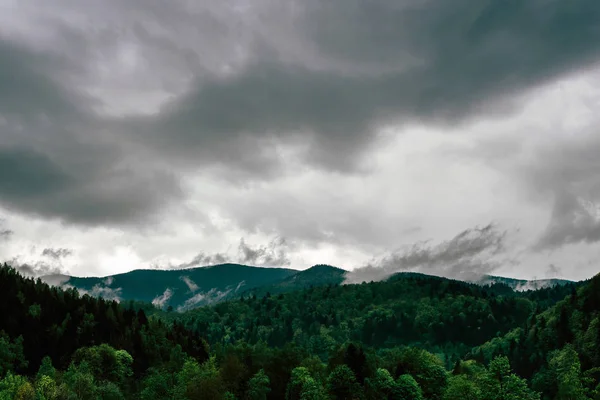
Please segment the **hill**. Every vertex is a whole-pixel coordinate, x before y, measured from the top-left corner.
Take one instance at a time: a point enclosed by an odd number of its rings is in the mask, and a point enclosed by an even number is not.
[[[249,294],[179,313],[162,311],[150,306],[151,315],[117,303],[46,285],[41,280],[25,279],[6,265],[0,271],[0,398],[39,399],[216,399],[346,399],[503,400],[510,398],[529,400],[548,399],[598,399],[600,328],[600,278],[530,291],[515,291],[504,283],[482,285],[413,273],[398,274],[386,281],[349,285],[330,284],[315,286],[310,283],[343,278],[343,270],[321,265],[286,277],[262,287],[285,288],[281,293]]]
[[[127,273],[101,277],[73,277],[65,275],[50,275],[41,278],[48,284],[65,287],[73,287],[84,293],[111,300],[146,302],[162,308],[183,311],[202,306],[251,295],[262,296],[268,293],[273,294],[285,293],[312,287],[337,285],[341,285],[344,281],[345,270],[327,265],[317,265],[302,271],[283,268],[264,268],[235,264],[222,264],[218,265],[178,270],[135,270]],[[532,290],[570,283],[569,281],[556,279],[531,281],[486,275],[473,283],[481,285],[499,285],[511,290]],[[390,277],[409,275],[428,276],[420,273],[401,272]]]
[[[39,279],[24,278],[7,265],[0,265],[0,366],[0,375],[8,369],[14,369],[18,372],[34,374],[41,364],[43,357],[48,356],[54,365],[60,368],[66,368],[79,348],[104,343],[126,350],[134,358],[133,371],[139,377],[150,365],[169,360],[169,352],[176,346],[202,361],[207,359],[208,355],[201,339],[183,328],[152,324],[142,310],[135,312],[120,305],[116,302],[87,296],[80,296],[78,292],[72,289],[64,290],[47,285]]]
[[[479,279],[472,281],[476,283],[483,285],[503,284],[508,286],[514,290],[521,291],[534,290],[557,286],[561,286],[574,282],[569,280],[559,279],[543,279],[525,280],[489,275],[485,275]]]
[[[126,300],[133,300],[152,303],[160,307],[171,307],[180,311],[203,305],[211,304],[229,298],[237,296],[246,290],[271,284],[297,274],[296,270],[280,268],[263,268],[234,264],[222,264],[213,266],[176,270],[136,270],[126,273],[104,277],[81,277],[53,276],[41,278],[47,282],[58,282],[65,287],[73,287],[84,293],[109,299]]]
[[[532,380],[533,387],[550,394],[548,398],[556,397],[560,389],[560,376],[552,369],[557,367],[558,357],[570,358],[561,361],[570,365],[559,365],[564,369],[572,368],[576,373],[570,379],[576,380],[572,385],[583,386],[596,383],[587,389],[600,397],[600,385],[595,387],[600,381],[600,274],[576,287],[572,287],[571,291],[565,298],[546,310],[532,314],[527,323],[503,335],[473,349],[467,357],[483,362],[490,361],[496,354],[506,354],[518,373]]]
[[[267,285],[244,291],[242,295],[252,295],[261,296],[267,293],[274,294],[285,293],[308,288],[313,287],[335,285],[341,285],[344,280],[344,276],[347,271],[336,267],[320,264],[296,273],[274,283]]]

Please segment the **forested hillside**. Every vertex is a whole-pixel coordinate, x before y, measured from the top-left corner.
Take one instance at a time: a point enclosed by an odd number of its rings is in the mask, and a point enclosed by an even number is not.
[[[100,278],[96,277],[77,277],[61,276],[41,277],[49,283],[59,283],[64,286],[74,287],[83,293],[87,293],[94,296],[122,300],[136,300],[155,304],[161,307],[185,310],[203,305],[215,303],[227,298],[236,297],[244,291],[278,282],[294,275],[300,271],[283,268],[264,268],[235,264],[221,264],[216,266],[171,270],[136,270],[129,272]]]
[[[41,277],[44,282],[65,288],[74,287],[81,293],[112,300],[152,303],[160,308],[178,311],[185,311],[205,305],[215,304],[225,300],[237,299],[243,296],[254,295],[261,297],[268,293],[273,294],[287,293],[306,288],[334,285],[340,285],[345,281],[348,271],[329,265],[317,265],[302,271],[284,268],[266,268],[235,264],[220,264],[211,266],[169,270],[135,270],[130,272],[104,277],[73,277],[65,275],[50,275]],[[519,291],[565,285],[572,282],[557,279],[528,281],[502,277],[483,275],[472,282],[481,285],[491,285],[499,283]],[[410,272],[400,272],[396,276],[415,275]]]
[[[400,274],[385,282],[315,287],[286,293],[258,295],[252,292],[240,298],[178,314],[147,306],[133,310],[128,303],[120,304],[48,286],[39,280],[26,279],[6,265],[0,271],[0,399],[323,399],[431,399],[435,400],[599,399],[600,276],[586,282],[520,293],[503,284],[483,286],[417,274]]]

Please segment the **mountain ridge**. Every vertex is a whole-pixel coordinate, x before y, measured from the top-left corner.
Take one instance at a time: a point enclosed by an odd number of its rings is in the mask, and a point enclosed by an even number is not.
[[[317,286],[340,285],[344,283],[347,270],[326,264],[317,264],[304,270],[297,270],[289,268],[264,267],[230,263],[166,270],[138,269],[123,273],[98,277],[81,277],[57,274],[40,277],[45,282],[54,286],[75,288],[82,293],[111,300],[126,301],[139,301],[153,304],[159,308],[172,309],[183,311],[198,307],[245,296],[285,293]],[[471,283],[483,285],[502,284],[508,286],[509,290],[525,290],[565,284],[572,281],[558,279],[542,280],[525,280],[496,276],[486,275]],[[398,272],[387,279],[408,274],[422,274],[415,272]]]

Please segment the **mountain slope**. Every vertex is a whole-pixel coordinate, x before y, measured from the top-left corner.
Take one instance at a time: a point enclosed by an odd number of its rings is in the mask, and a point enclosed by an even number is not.
[[[150,302],[161,307],[166,307],[170,306],[176,309],[183,310],[216,302],[239,295],[241,291],[270,284],[296,274],[296,270],[280,268],[263,268],[234,264],[222,264],[214,266],[179,270],[136,270],[126,273],[101,278],[95,277],[69,277],[61,284],[77,288],[81,292],[110,299],[131,300]],[[50,277],[55,280],[59,278]]]
[[[483,277],[472,282],[484,285],[503,284],[509,286],[511,289],[519,291],[534,290],[551,287],[559,285],[561,286],[574,282],[569,280],[559,279],[542,279],[526,280],[504,277],[489,275],[484,275]]]
[[[25,278],[7,265],[0,264],[0,346],[0,377],[7,368],[30,375],[35,374],[44,356],[49,356],[54,365],[63,369],[67,367],[72,356],[79,348],[104,343],[128,351],[134,358],[133,369],[138,376],[153,364],[168,361],[170,352],[178,345],[180,349],[202,361],[207,359],[208,355],[199,335],[175,326],[170,327],[163,324],[152,324],[143,311],[136,312],[113,302],[80,295],[73,289],[64,290],[49,286],[38,279]]]
[[[64,275],[52,275],[41,278],[50,285],[76,288],[82,293],[123,301],[131,300],[151,303],[162,308],[171,308],[181,311],[246,295],[262,296],[267,293],[278,294],[319,286],[342,285],[347,270],[327,265],[316,265],[306,270],[301,271],[283,268],[264,268],[233,264],[223,264],[214,266],[177,270],[136,270],[126,273],[101,278],[95,277],[71,277]],[[536,289],[566,284],[570,281],[555,279],[550,280],[528,281],[487,275],[474,283],[481,285],[502,285],[507,291]],[[428,276],[423,274],[408,272],[401,272],[390,277],[391,280],[405,275]]]
[[[483,361],[489,361],[496,353],[508,354],[514,364],[519,366],[517,372],[527,377],[547,367],[547,360],[552,351],[561,349],[568,344],[572,344],[579,354],[582,368],[587,369],[600,366],[600,299],[600,274],[587,281],[582,282],[577,286],[571,286],[570,294],[566,298],[543,312],[534,314],[525,324],[501,337],[493,339],[481,346],[473,349],[471,357]]]
[[[285,293],[312,287],[335,285],[339,285],[343,283],[345,275],[347,271],[340,268],[327,265],[316,265],[308,269],[301,271],[274,283],[267,285],[244,291],[243,295],[248,295],[252,294],[258,296],[268,293],[273,294]]]
[[[505,333],[523,324],[535,309],[541,309],[553,303],[531,301],[527,292],[511,292],[507,295],[498,295],[496,288],[437,277],[407,273],[387,281],[352,285],[324,286],[293,291],[275,296],[271,293],[218,304],[213,307],[203,307],[170,317],[182,321],[188,329],[200,332],[208,332],[205,336],[209,343],[222,343],[224,336],[229,341],[245,341],[253,344],[262,341],[272,346],[281,346],[292,341],[300,346],[309,346],[324,355],[327,349],[350,340],[357,340],[368,346],[385,347],[400,345],[418,345],[433,351],[450,353],[455,358],[499,333]],[[555,290],[562,291],[561,299],[569,292],[567,287],[553,289],[541,289],[543,299]],[[320,270],[308,271],[315,275]]]

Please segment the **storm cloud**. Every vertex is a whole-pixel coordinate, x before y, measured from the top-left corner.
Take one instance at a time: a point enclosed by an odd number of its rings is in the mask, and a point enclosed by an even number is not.
[[[120,249],[119,268],[133,268],[137,262],[181,269],[230,261],[271,266],[355,260],[353,266],[362,266],[366,254],[389,253],[394,244],[435,236],[438,241],[463,227],[493,221],[498,214],[511,224],[533,207],[540,211],[528,223],[538,229],[528,243],[530,252],[545,254],[571,246],[595,244],[600,239],[597,118],[580,111],[598,108],[599,94],[572,80],[580,76],[600,81],[593,73],[600,63],[600,3],[593,0],[434,1],[430,0],[280,0],[172,1],[110,0],[81,3],[70,0],[17,4],[0,0],[0,207],[0,215],[37,221],[58,230],[74,229],[104,238],[103,249],[92,252],[102,265],[116,265],[108,249]],[[452,251],[423,244],[407,253],[392,253],[381,264],[408,266],[440,265],[435,259],[449,257]],[[578,102],[549,111],[542,106],[549,86],[576,87]],[[35,225],[23,237],[39,244],[38,249],[80,248],[76,233],[65,234],[67,243],[44,243],[49,231]],[[10,258],[30,248],[10,235],[5,229],[1,256]],[[85,255],[37,252],[36,256],[69,262],[72,268],[85,268]],[[448,141],[472,154],[456,162],[439,149]],[[507,188],[504,207],[493,202],[490,192],[498,187]],[[232,255],[223,248],[243,236],[256,245],[241,241]],[[489,239],[496,227],[467,231]],[[532,103],[541,105],[530,114],[538,119],[520,116]],[[450,266],[467,265],[463,258],[448,261]],[[494,125],[506,122],[501,132],[492,132]],[[479,261],[468,268],[487,270]],[[569,118],[587,123],[567,125]],[[454,248],[466,245],[458,236]],[[289,240],[269,242],[273,236]]]
[[[501,230],[492,223],[484,227],[477,227],[465,230],[449,240],[435,245],[425,242],[418,243],[385,256],[371,264],[351,271],[346,274],[345,283],[360,283],[364,281],[377,281],[385,279],[396,273],[410,271],[465,280],[473,280],[491,273],[506,262],[505,243],[507,232]]]

